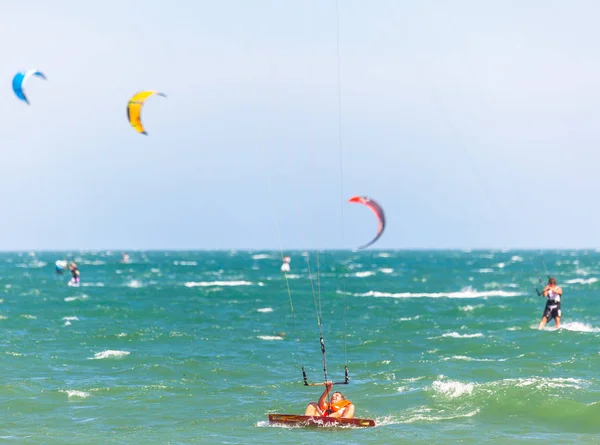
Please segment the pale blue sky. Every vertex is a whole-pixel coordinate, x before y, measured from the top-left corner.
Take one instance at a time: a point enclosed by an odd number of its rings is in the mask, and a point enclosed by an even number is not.
[[[373,196],[385,209],[389,226],[374,248],[502,248],[600,247],[598,220],[600,121],[600,2],[588,1],[461,1],[339,0],[342,152],[339,148],[336,7],[335,0],[103,1],[4,1],[0,3],[0,38],[4,43],[0,74],[0,107],[2,152],[0,184],[4,193],[0,249],[184,249],[349,248],[367,242],[376,232],[376,220],[369,210],[356,204],[343,204],[351,195]],[[149,100],[142,117],[149,136],[137,135],[126,121],[125,106],[131,94],[143,89],[158,89],[169,96]],[[29,67],[44,71],[49,81],[31,79],[25,87],[32,106],[20,102],[11,91],[12,75]]]

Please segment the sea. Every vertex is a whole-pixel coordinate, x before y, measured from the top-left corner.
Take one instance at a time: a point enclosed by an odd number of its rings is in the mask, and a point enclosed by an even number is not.
[[[0,444],[316,444],[600,444],[600,252],[595,250],[459,250],[339,251],[285,251],[291,258],[289,274],[281,273],[282,251],[130,251],[130,262],[123,262],[121,251],[15,252],[0,253]],[[302,366],[311,384],[329,380],[354,404],[356,417],[374,419],[374,428],[312,428],[273,426],[267,421],[270,413],[303,414],[307,404],[318,399],[324,387],[303,385]],[[537,330],[546,300],[536,294],[552,275],[563,289],[562,322],[558,330],[552,321],[542,330]],[[80,287],[69,286],[70,272],[56,273],[56,260],[76,261],[81,274]],[[348,366],[349,384],[344,384],[344,366]]]

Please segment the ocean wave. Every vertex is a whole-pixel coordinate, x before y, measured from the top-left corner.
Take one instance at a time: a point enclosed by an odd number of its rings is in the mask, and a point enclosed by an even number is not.
[[[174,266],[175,265],[186,266],[196,266],[199,264],[195,261],[173,261]]]
[[[202,287],[223,286],[250,286],[255,284],[248,281],[237,281],[222,281],[200,282],[186,282],[185,285],[187,287]]]
[[[578,278],[565,281],[566,284],[592,284],[598,281],[598,279],[594,277],[587,279]]]
[[[466,290],[455,292],[424,293],[420,292],[414,293],[408,292],[394,293],[374,291],[370,291],[365,293],[352,293],[351,296],[362,297],[395,298],[446,298],[465,299],[474,298],[497,297],[515,297],[525,295],[520,292],[511,292],[499,290],[486,291]]]
[[[66,393],[68,397],[69,398],[73,397],[86,398],[90,396],[89,392],[74,390],[59,390],[59,392],[64,393]]]
[[[509,360],[506,358],[497,359],[483,358],[476,358],[465,356],[452,356],[450,357],[445,357],[441,359],[444,361],[454,360],[461,361],[486,362],[503,362]]]
[[[89,296],[85,294],[80,294],[82,295],[78,295],[69,297],[65,297],[64,300],[65,302],[78,301],[76,300],[82,301],[86,300],[90,297]]]
[[[140,281],[133,279],[135,280],[130,280],[129,282],[125,284],[126,287],[135,288],[140,288],[144,286]]]
[[[375,274],[375,272],[371,271],[365,271],[361,272],[355,272],[353,276],[360,278],[368,277],[370,276],[374,276]]]
[[[93,360],[94,359],[100,359],[115,358],[119,358],[124,357],[130,354],[130,352],[128,351],[114,350],[107,350],[94,354]]]
[[[251,257],[254,261],[255,260],[272,259],[274,258],[271,255],[267,254],[256,254]]]
[[[600,328],[596,328],[584,323],[580,322],[570,322],[568,323],[562,323],[560,328],[568,331],[581,332],[596,333],[600,332]]]
[[[483,333],[467,334],[462,334],[455,332],[449,332],[451,333],[446,333],[441,336],[442,337],[436,337],[439,338],[443,337],[460,338],[476,338],[483,337]]]
[[[466,394],[472,394],[475,386],[473,383],[464,383],[456,381],[450,380],[437,380],[433,382],[432,387],[435,392],[449,398],[453,398],[460,397]]]
[[[283,340],[283,337],[281,336],[271,336],[261,335],[257,337],[263,340],[272,341]]]
[[[477,309],[484,307],[484,305],[483,304],[479,304],[477,305],[468,305],[459,307],[459,311],[460,310],[464,312],[471,312]]]

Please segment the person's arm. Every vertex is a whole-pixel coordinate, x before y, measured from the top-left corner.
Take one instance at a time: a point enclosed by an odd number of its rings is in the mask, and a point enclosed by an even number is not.
[[[546,297],[548,296],[548,292],[550,288],[550,286],[548,285],[546,285],[543,290],[542,293],[543,296]]]
[[[562,288],[561,288],[558,286],[556,286],[554,290],[554,292],[555,292],[560,295],[562,296]]]
[[[318,405],[319,409],[323,411],[325,408],[325,402],[329,393],[331,390],[332,386],[332,382],[328,381],[329,382],[325,382],[325,389],[318,401]]]

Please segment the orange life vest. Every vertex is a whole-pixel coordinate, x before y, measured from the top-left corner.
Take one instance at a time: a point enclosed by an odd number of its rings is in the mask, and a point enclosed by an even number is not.
[[[338,402],[330,405],[329,406],[326,402],[323,411],[326,416],[334,412],[337,412],[342,409],[351,404],[352,403],[348,400],[343,399]]]

